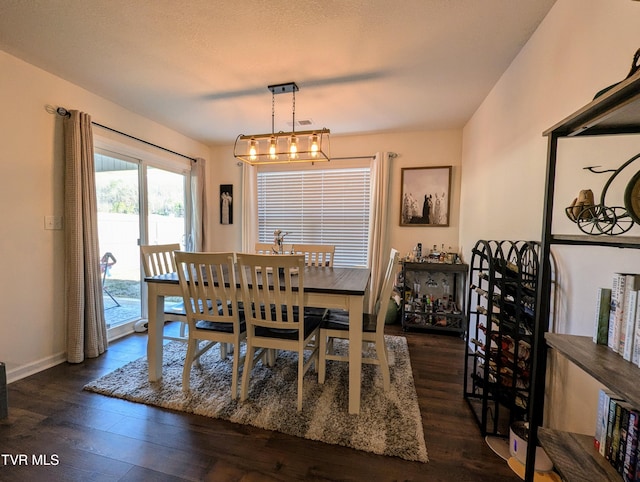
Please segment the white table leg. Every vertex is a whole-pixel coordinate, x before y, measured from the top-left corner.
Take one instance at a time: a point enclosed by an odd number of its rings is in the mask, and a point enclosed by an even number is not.
[[[164,295],[158,292],[158,283],[147,283],[148,289],[148,331],[147,354],[150,381],[159,381],[162,377],[163,343],[163,323],[164,301]]]
[[[360,409],[361,385],[362,355],[361,349],[362,345],[362,317],[364,306],[364,296],[350,296],[349,299],[349,395],[349,414],[358,414]]]

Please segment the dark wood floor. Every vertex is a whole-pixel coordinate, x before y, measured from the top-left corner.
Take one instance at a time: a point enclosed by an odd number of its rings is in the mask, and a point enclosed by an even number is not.
[[[430,462],[425,464],[372,454],[218,420],[146,406],[82,391],[84,384],[130,361],[146,354],[146,334],[135,334],[113,343],[105,355],[78,365],[63,364],[9,385],[9,418],[0,422],[0,481],[7,481],[212,481],[269,481],[308,480],[341,481],[415,480],[432,481],[515,481],[520,480],[484,442],[462,394],[464,342],[458,337],[411,333],[407,336]],[[28,465],[13,465],[10,456],[17,461],[20,454],[25,454]],[[402,334],[399,327],[392,326],[386,331],[391,334]]]

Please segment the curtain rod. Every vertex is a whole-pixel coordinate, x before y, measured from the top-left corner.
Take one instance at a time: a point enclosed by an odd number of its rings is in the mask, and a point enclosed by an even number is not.
[[[96,122],[92,121],[92,124],[99,127],[129,138],[150,146],[173,154],[193,161],[197,162],[197,159],[150,142],[131,135]],[[70,117],[70,112],[63,107],[59,107],[54,111],[59,115],[65,117]]]
[[[330,160],[344,160],[363,159],[371,159],[375,158],[375,155],[365,155],[361,156],[357,156],[337,157],[331,157]]]
[[[377,156],[373,155],[364,155],[360,156],[356,156],[338,157],[331,157],[331,160],[343,160],[364,159],[373,159]],[[389,152],[389,156],[393,159],[395,159],[398,155],[397,153],[393,152]]]

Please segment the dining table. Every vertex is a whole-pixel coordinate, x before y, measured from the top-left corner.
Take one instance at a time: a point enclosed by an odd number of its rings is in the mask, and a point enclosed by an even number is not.
[[[358,414],[360,409],[362,358],[361,354],[363,317],[364,307],[369,294],[370,269],[351,267],[319,267],[304,266],[304,306],[344,310],[348,312],[349,322],[349,346],[356,349],[349,349],[349,414]],[[162,378],[164,307],[164,298],[168,296],[182,296],[178,276],[175,272],[144,278],[148,289],[148,332],[147,351],[149,378],[151,382],[158,381]],[[238,300],[242,300],[242,289],[237,284]]]

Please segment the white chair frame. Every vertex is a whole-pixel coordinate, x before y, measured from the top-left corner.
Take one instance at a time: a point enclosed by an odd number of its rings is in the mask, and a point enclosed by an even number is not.
[[[389,358],[384,337],[385,320],[394,280],[394,270],[398,260],[398,251],[392,248],[384,276],[384,280],[377,300],[375,313],[363,315],[363,344],[374,344],[376,357],[363,357],[361,362],[380,366],[383,380],[383,387],[385,391],[389,391],[390,383]],[[331,317],[330,311],[320,330],[319,349],[318,382],[324,383],[326,375],[326,361],[331,360],[344,362],[348,361],[348,355],[339,355],[335,354],[333,345],[334,339],[341,339],[348,340],[348,324],[344,324],[340,329],[325,328],[330,325]],[[354,349],[361,349],[364,347],[353,347],[349,346],[349,350]]]
[[[244,358],[241,354],[240,343],[247,338],[238,303],[235,270],[235,253],[199,253],[175,252],[175,260],[189,325],[187,351],[184,364],[182,384],[184,392],[189,390],[191,367],[194,361],[199,361],[200,357],[219,342],[222,358],[227,357],[227,346],[232,348],[233,356],[231,398],[237,399],[240,371],[244,364]],[[210,341],[201,348],[200,341]]]
[[[266,349],[271,353],[270,362],[278,349],[298,352],[297,410],[301,412],[303,403],[303,379],[306,372],[318,363],[318,352],[317,341],[319,334],[319,323],[312,329],[305,330],[304,283],[304,257],[300,255],[286,255],[278,256],[238,253],[237,258],[239,274],[242,287],[242,297],[247,327],[247,348],[242,385],[241,400],[247,400],[251,373],[254,364],[259,356],[257,349]],[[277,275],[279,287],[269,286],[270,282],[262,283],[266,276],[273,281]],[[297,336],[293,337],[278,336],[283,330],[297,332]],[[297,278],[297,290],[293,283],[293,277]],[[312,351],[305,361],[305,351]]]
[[[171,244],[155,245],[140,245],[141,260],[144,273],[147,277],[176,272],[176,265],[174,257],[174,251],[179,251],[181,248],[179,243],[172,243]],[[186,329],[188,325],[186,311],[173,311],[169,310],[164,312],[164,321],[178,321],[181,323],[180,328],[179,337],[169,336],[162,336],[166,339],[178,341],[187,341]]]
[[[335,245],[302,244],[293,244],[293,253],[298,254],[305,254],[305,261],[307,266],[324,267],[333,267],[335,251]]]

